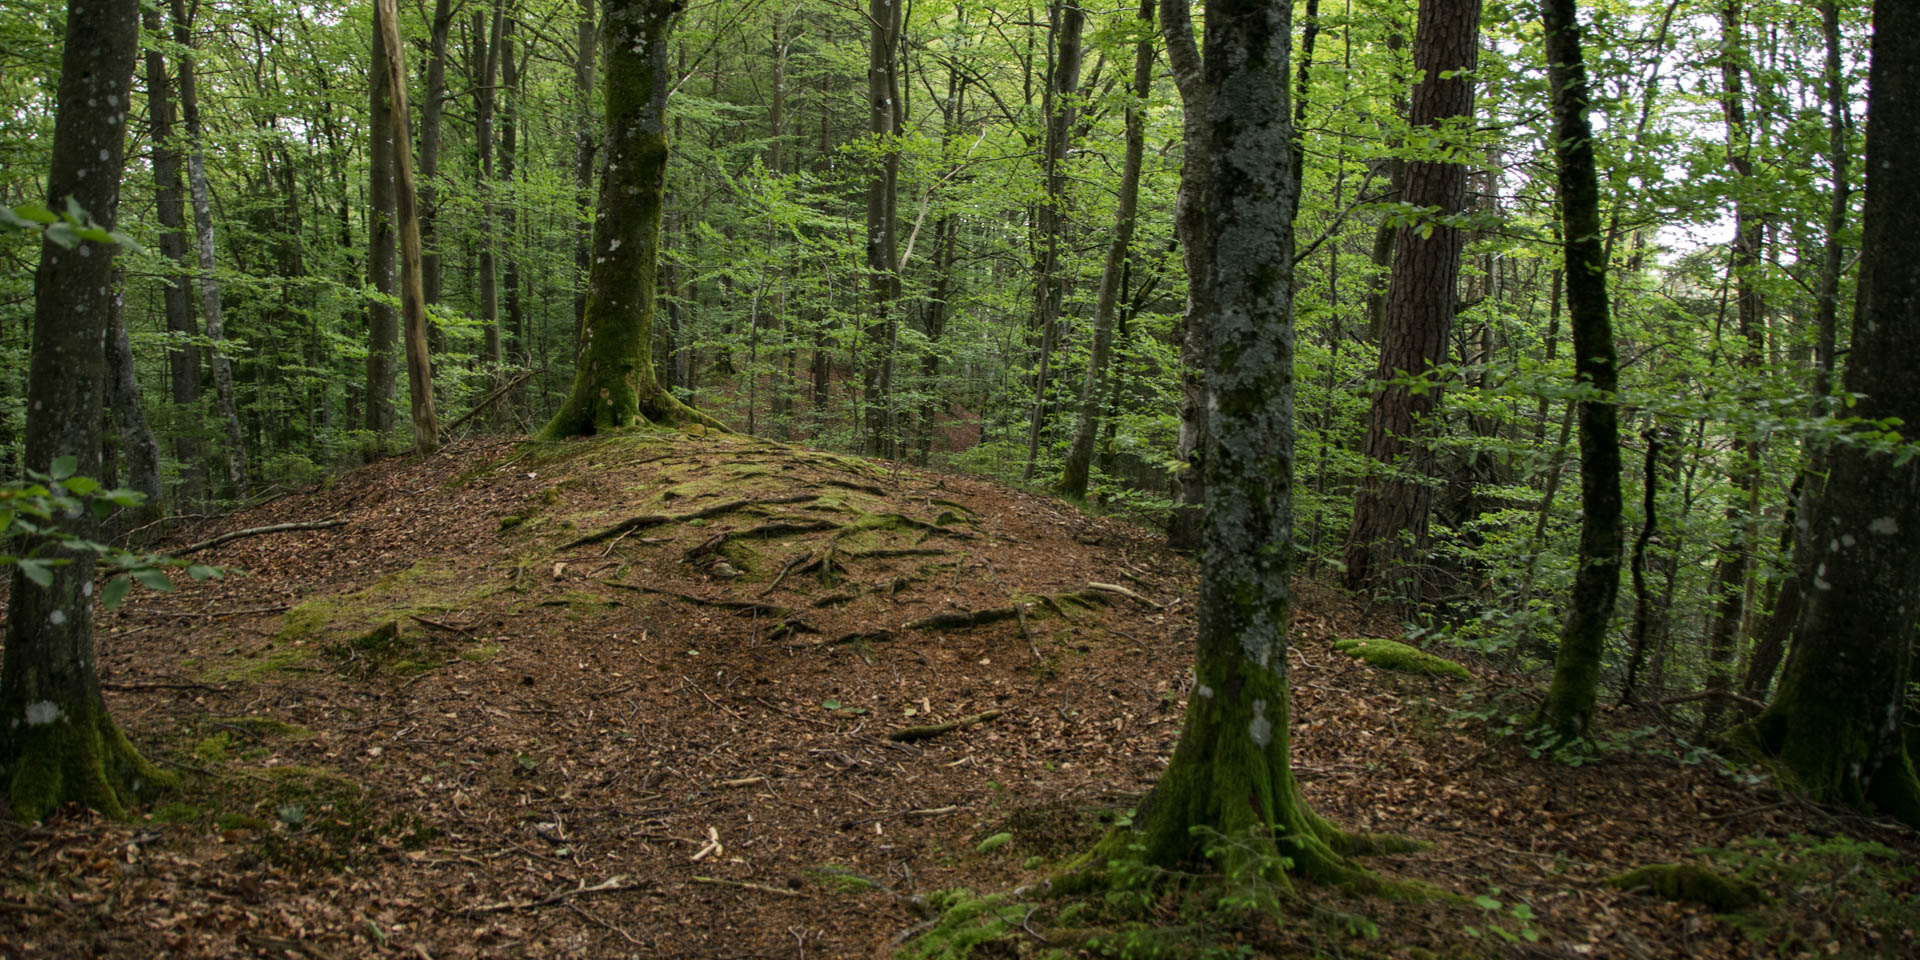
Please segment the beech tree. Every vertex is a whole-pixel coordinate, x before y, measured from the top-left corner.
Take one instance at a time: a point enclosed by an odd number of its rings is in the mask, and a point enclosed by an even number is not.
[[[35,821],[64,802],[78,802],[110,816],[122,816],[129,800],[165,779],[120,733],[101,698],[93,645],[94,553],[41,541],[42,549],[60,565],[44,567],[51,580],[38,584],[18,565],[11,576],[0,685],[0,759],[15,818]],[[101,409],[105,405],[108,340],[114,306],[115,243],[86,239],[58,243],[50,230],[43,240],[33,286],[35,306],[26,437],[26,466],[40,472],[99,476],[101,464]],[[139,43],[140,9],[135,0],[75,2],[67,13],[47,195],[49,209],[66,210],[73,203],[107,231],[115,226],[134,63]],[[94,530],[90,512],[59,521],[66,533],[87,538]]]
[[[1805,588],[1794,633],[1796,643],[1783,671],[1775,698],[1741,735],[1774,758],[1792,783],[1815,799],[1878,811],[1920,828],[1920,783],[1903,739],[1902,718],[1920,608],[1920,457],[1859,444],[1838,444],[1829,453],[1830,477],[1807,511],[1795,554]],[[1920,158],[1914,153],[1913,131],[1920,126],[1920,8],[1903,0],[1879,0],[1874,5],[1868,111],[1862,275],[1855,310],[1855,329],[1844,389],[1859,396],[1853,416],[1899,422],[1903,444],[1912,445],[1920,417],[1920,243]]]
[[[1293,222],[1300,184],[1292,161],[1289,95],[1291,0],[1226,0],[1207,7],[1200,79],[1218,117],[1233,119],[1209,127],[1198,241],[1204,243],[1207,272],[1191,281],[1205,290],[1206,365],[1203,379],[1210,410],[1206,447],[1202,578],[1197,607],[1198,660],[1184,728],[1168,767],[1139,808],[1132,834],[1117,832],[1095,856],[1116,855],[1139,843],[1149,864],[1170,865],[1203,857],[1210,833],[1230,840],[1228,872],[1244,867],[1273,875],[1286,860],[1304,875],[1371,888],[1378,883],[1346,857],[1369,843],[1334,827],[1309,808],[1291,771],[1287,648],[1291,598],[1294,441]]]
[[[602,166],[579,360],[571,394],[541,434],[546,439],[595,434],[648,422],[697,423],[724,429],[718,421],[683,404],[661,387],[652,362],[652,327],[657,301],[661,229],[669,152],[665,121],[667,95],[673,77],[667,66],[668,40],[674,18],[681,8],[677,0],[612,0],[603,4],[600,35],[606,96]]]

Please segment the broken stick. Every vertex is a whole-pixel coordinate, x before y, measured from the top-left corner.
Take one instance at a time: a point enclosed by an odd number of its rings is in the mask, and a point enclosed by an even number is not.
[[[910,742],[933,738],[947,733],[965,729],[997,718],[1004,714],[1002,710],[994,709],[946,723],[903,728],[886,734],[888,740],[899,742]]]
[[[281,532],[324,529],[346,525],[349,521],[342,518],[321,521],[281,523],[229,532],[172,552],[173,556],[178,557],[201,551],[233,540],[258,535]]]

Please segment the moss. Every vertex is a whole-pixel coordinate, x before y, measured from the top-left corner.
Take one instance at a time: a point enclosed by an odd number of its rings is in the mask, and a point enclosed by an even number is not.
[[[525,523],[528,517],[524,515],[515,514],[505,516],[500,519],[498,526],[498,532],[505,532],[513,529]]]
[[[268,676],[297,671],[314,657],[314,651],[298,645],[300,640],[290,644],[277,642],[236,660],[204,665],[201,674],[208,681],[224,683],[256,681]]]
[[[977,852],[984,854],[997,850],[1008,843],[1013,839],[1013,834],[1009,832],[1000,832],[987,837],[980,842],[977,847]]]
[[[180,824],[197,821],[206,814],[205,808],[191,803],[175,801],[158,805],[146,816],[149,821],[160,823]]]
[[[228,726],[237,727],[257,737],[274,737],[297,740],[312,739],[313,733],[308,728],[274,718],[261,716],[213,717],[213,722]]]
[[[205,738],[195,743],[190,750],[193,756],[211,764],[225,764],[230,758],[233,745],[231,733],[221,732]]]
[[[9,772],[8,793],[15,818],[29,822],[39,820],[65,803],[74,802],[114,819],[124,818],[131,803],[150,799],[176,782],[176,778],[152,766],[128,741],[96,698],[90,705],[61,705],[52,721],[14,727],[10,747],[17,751]]]
[[[1333,645],[1337,651],[1382,669],[1428,676],[1469,679],[1472,674],[1460,664],[1397,641],[1373,638],[1337,639]]]
[[[461,659],[475,663],[486,663],[496,658],[500,653],[502,648],[497,643],[487,643],[463,650],[458,655]]]
[[[1001,895],[978,897],[966,888],[935,893],[928,898],[929,904],[942,911],[939,921],[923,934],[903,946],[896,956],[910,960],[959,960],[970,956],[975,948],[998,939],[1025,923],[1031,914],[1031,908]]]
[[[1763,902],[1764,896],[1756,885],[1736,878],[1728,877],[1708,868],[1690,864],[1650,864],[1611,878],[1606,882],[1622,890],[1648,889],[1668,900],[1693,902],[1705,905],[1717,912],[1735,912]]]

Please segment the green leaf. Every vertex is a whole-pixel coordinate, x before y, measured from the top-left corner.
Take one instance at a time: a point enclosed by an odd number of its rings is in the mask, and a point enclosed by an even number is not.
[[[52,573],[46,561],[32,558],[22,558],[17,561],[17,565],[23,575],[32,582],[43,588],[50,587],[52,583]]]
[[[65,249],[71,249],[78,245],[81,239],[70,224],[62,222],[47,227],[43,234],[45,239]]]
[[[1503,904],[1499,901],[1483,894],[1475,897],[1472,902],[1483,909],[1488,910],[1499,910]]]
[[[147,567],[134,570],[133,575],[143,585],[157,592],[171,592],[174,588],[174,584],[164,571],[156,568]]]
[[[204,581],[210,579],[219,579],[223,573],[220,568],[198,563],[190,563],[187,568],[188,575],[196,581]]]
[[[83,476],[72,476],[62,481],[63,486],[69,491],[78,496],[86,496],[100,489],[102,484],[92,478]]]
[[[107,610],[116,610],[132,588],[132,582],[125,574],[111,578],[106,584],[101,597]]]
[[[13,206],[10,212],[24,219],[42,225],[56,223],[60,218],[42,205],[34,202],[29,202]]]
[[[65,455],[55,459],[50,466],[49,474],[53,480],[64,480],[74,475],[77,469],[77,457],[70,455]]]
[[[828,710],[837,710],[842,708],[842,703],[836,699],[830,699],[822,702],[822,708]]]

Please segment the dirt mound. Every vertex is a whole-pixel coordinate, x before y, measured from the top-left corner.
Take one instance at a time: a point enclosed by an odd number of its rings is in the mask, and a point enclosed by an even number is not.
[[[0,956],[835,957],[885,954],[897,934],[922,922],[916,898],[941,887],[996,889],[1039,878],[1090,842],[1152,782],[1179,731],[1190,662],[1193,567],[1146,531],[988,483],[735,437],[646,434],[558,445],[465,441],[421,463],[392,459],[177,537],[173,547],[252,526],[339,518],[343,526],[233,539],[203,555],[234,574],[168,595],[140,594],[99,622],[110,704],[132,738],[189,784],[138,824],[106,824],[72,812],[33,828],[11,827],[0,904]],[[1736,949],[1740,940],[1702,914],[1605,887],[1605,876],[1749,829],[1779,812],[1706,772],[1650,762],[1601,772],[1509,763],[1448,714],[1460,681],[1382,675],[1331,650],[1334,637],[1390,632],[1337,593],[1305,586],[1292,652],[1298,770],[1319,810],[1356,827],[1414,834],[1440,846],[1381,866],[1472,894],[1500,884],[1508,902],[1530,902],[1541,934],[1599,955],[1686,955]],[[1442,947],[1459,934],[1425,907],[1366,904],[1395,938]],[[1656,947],[1674,923],[1688,924],[1686,942]],[[1667,823],[1623,811],[1643,802]]]

